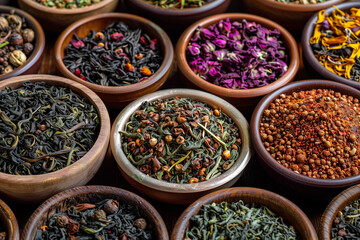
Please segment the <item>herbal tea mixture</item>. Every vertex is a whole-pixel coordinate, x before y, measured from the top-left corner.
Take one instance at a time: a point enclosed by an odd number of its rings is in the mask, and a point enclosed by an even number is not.
[[[329,0],[273,0],[275,1],[283,3],[292,4],[313,4],[320,3],[328,1]]]
[[[149,2],[157,6],[164,8],[180,8],[178,9],[189,8],[200,7],[209,2],[211,2],[214,0],[180,0],[182,1],[176,0],[145,0],[143,1]]]
[[[352,239],[358,239],[360,236],[360,220],[359,216],[360,208],[360,204],[359,199],[353,202],[345,207],[342,211],[339,211],[336,218],[334,219],[331,231],[331,239],[333,240]]]
[[[177,97],[168,99],[158,100],[151,102],[143,102],[139,110],[133,113],[125,127],[125,131],[120,131],[122,139],[122,147],[124,152],[131,163],[135,166],[143,173],[154,178],[167,181],[173,183],[195,183],[208,180],[217,177],[230,168],[238,158],[241,146],[241,140],[239,134],[239,130],[232,119],[220,110],[210,108],[207,104],[186,98]]]
[[[73,9],[80,8],[92,5],[93,4],[101,2],[103,0],[33,0],[45,6],[49,7],[64,8],[69,9]]]

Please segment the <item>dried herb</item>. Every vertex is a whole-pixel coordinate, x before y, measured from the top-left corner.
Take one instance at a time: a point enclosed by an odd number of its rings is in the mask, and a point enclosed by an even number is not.
[[[270,104],[269,108],[265,110],[261,119],[260,128],[260,135],[266,149],[276,161],[292,171],[312,178],[333,179],[345,178],[359,174],[360,160],[359,161],[360,147],[359,143],[360,139],[360,117],[357,110],[359,107],[359,99],[326,89],[314,89],[309,91],[301,91],[290,94],[282,94]]]
[[[333,240],[352,239],[358,239],[360,236],[360,204],[359,199],[358,199],[353,202],[345,207],[342,211],[337,212],[337,217],[334,219],[331,231],[331,239]]]
[[[112,23],[100,32],[90,31],[89,35],[81,40],[75,33],[73,38],[65,50],[63,61],[66,67],[73,73],[85,81],[106,86],[122,86],[140,82],[152,76],[160,67],[162,63],[163,57],[160,52],[157,39],[152,39],[140,29],[133,30],[120,21],[119,23]]]
[[[35,83],[25,82],[22,86],[16,89],[7,88],[0,92],[0,171],[5,173],[21,175],[42,174],[55,171],[70,165],[80,159],[93,145],[98,133],[99,120],[98,115],[93,105],[86,99],[71,91],[70,89],[62,87],[50,86],[42,82]]]
[[[315,56],[325,68],[335,74],[350,80],[359,82],[360,80],[360,31],[360,19],[358,15],[359,9],[355,8],[351,8],[349,12],[346,13],[336,8],[330,15],[325,16],[325,10],[319,11],[318,19],[314,29],[313,35],[310,39],[310,43]]]
[[[272,30],[266,28],[254,22],[248,22],[244,20],[240,22],[231,22],[228,18],[212,25],[208,28],[198,27],[186,50],[186,55],[189,66],[198,76],[212,83],[223,87],[237,89],[245,89],[261,87],[269,84],[275,81],[283,75],[288,70],[286,50],[281,40],[281,35],[280,31],[276,29]]]
[[[62,8],[73,9],[80,8],[92,5],[93,4],[101,2],[103,0],[33,0],[45,6],[50,7]]]
[[[64,212],[59,212],[59,210],[49,218],[47,224],[38,229],[36,233],[35,240],[45,240],[50,239],[54,240],[58,239],[85,240],[108,240],[112,239],[127,240],[147,240],[154,239],[152,226],[141,216],[137,207],[123,203],[119,204],[116,200],[111,199],[107,199],[94,204],[86,203],[79,204],[75,206],[71,206]]]
[[[290,4],[315,4],[325,2],[329,0],[274,0],[274,1]]]
[[[219,110],[210,108],[207,104],[186,98],[177,97],[168,99],[158,100],[151,102],[144,101],[138,110],[133,113],[125,127],[125,131],[120,131],[122,138],[122,147],[129,161],[143,173],[155,178],[173,183],[194,183],[211,179],[220,175],[231,167],[238,158],[241,145],[241,141],[238,129],[231,118]]]
[[[169,0],[145,0],[143,1],[149,2],[157,6],[164,8],[180,8],[178,9],[189,8],[200,7],[209,2],[214,1],[212,0]]]
[[[262,239],[266,240],[279,239],[286,239],[290,240],[300,239],[300,237],[292,226],[288,226],[281,217],[278,216],[265,206],[260,206],[256,204],[245,204],[241,200],[238,202],[227,203],[229,202],[214,203],[202,206],[199,214],[191,217],[191,222],[183,240],[220,239],[234,240],[247,239]]]

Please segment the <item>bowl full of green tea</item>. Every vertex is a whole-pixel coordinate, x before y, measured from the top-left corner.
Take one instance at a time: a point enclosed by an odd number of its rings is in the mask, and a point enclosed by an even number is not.
[[[49,7],[53,7],[63,9],[61,8],[70,9],[82,8],[85,7],[90,6],[93,4],[95,4],[100,2],[103,0],[71,0],[73,1],[65,0],[33,0],[36,2],[45,6]]]
[[[241,113],[223,100],[212,95],[199,91],[180,89],[173,89],[153,93],[135,101],[120,113],[114,124],[111,141],[113,153],[121,171],[128,181],[136,186],[140,183],[148,188],[160,191],[159,195],[153,190],[147,191],[151,196],[162,201],[177,203],[184,203],[204,192],[224,185],[228,186],[238,178],[249,160],[247,128],[246,122]],[[165,192],[174,193],[166,197]],[[182,197],[176,197],[184,192]]]

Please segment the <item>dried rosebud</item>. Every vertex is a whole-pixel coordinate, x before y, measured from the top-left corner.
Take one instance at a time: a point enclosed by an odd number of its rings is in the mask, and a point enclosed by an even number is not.
[[[27,58],[25,54],[20,50],[15,50],[11,53],[10,54],[10,59],[9,57],[10,62],[13,66],[18,67],[22,65],[26,62]]]
[[[117,41],[117,42],[121,41],[124,37],[125,36],[121,33],[116,32],[116,33],[111,34],[110,37],[111,39]]]
[[[110,214],[117,213],[119,209],[119,205],[118,201],[111,199],[109,200],[105,203],[103,208],[106,213]]]
[[[68,225],[68,232],[71,234],[69,235],[73,235],[79,231],[80,225],[78,222],[70,222]]]
[[[66,227],[69,223],[69,218],[67,216],[63,215],[62,216],[58,216],[55,221],[57,226],[61,228]]]
[[[23,43],[23,38],[20,34],[16,33],[12,33],[9,37],[8,40],[11,45],[14,46],[22,45]]]
[[[157,39],[152,39],[154,40],[151,40],[150,44],[150,48],[153,50],[156,50],[157,46],[158,46]]]
[[[100,209],[101,210],[98,210],[94,211],[94,213],[93,217],[94,221],[106,221],[107,219],[106,220],[106,215],[105,211]]]
[[[199,55],[200,53],[200,46],[196,43],[192,43],[191,45],[190,43],[187,49],[192,55]]]
[[[35,35],[34,31],[31,29],[27,28],[23,30],[23,32],[22,36],[25,43],[30,43],[34,41]]]
[[[145,230],[147,226],[147,223],[145,219],[143,218],[139,218],[134,221],[134,226],[142,230]]]
[[[80,40],[76,41],[78,40],[71,40],[70,42],[73,46],[74,47],[77,49],[82,48],[86,45]]]

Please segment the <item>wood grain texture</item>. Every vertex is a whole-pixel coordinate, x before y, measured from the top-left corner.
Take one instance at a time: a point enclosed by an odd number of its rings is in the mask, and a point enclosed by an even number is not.
[[[19,228],[17,220],[14,214],[10,208],[5,202],[0,199],[0,224],[3,228],[5,231],[7,235],[7,240],[17,240],[21,237],[20,236]]]

